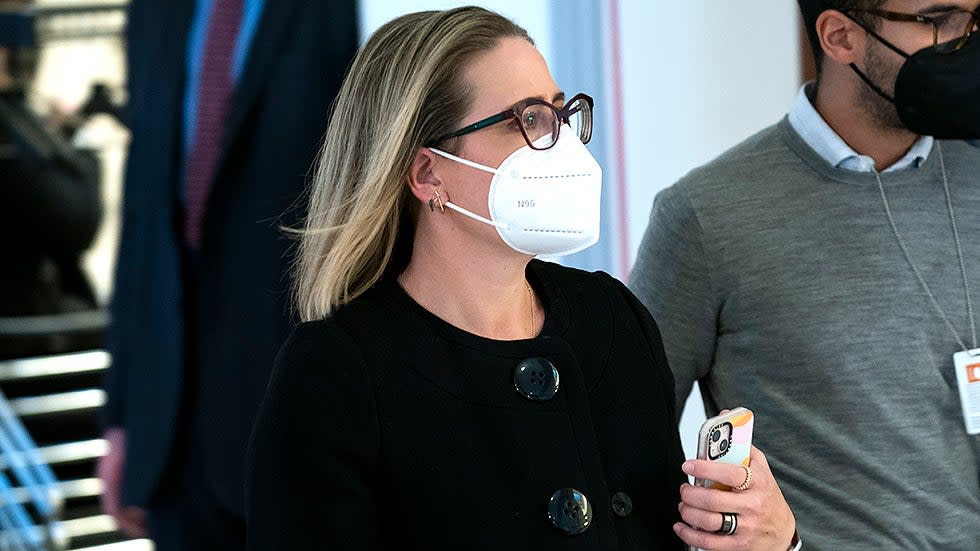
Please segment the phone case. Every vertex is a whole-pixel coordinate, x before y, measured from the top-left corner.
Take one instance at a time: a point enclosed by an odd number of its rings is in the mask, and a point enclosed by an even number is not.
[[[698,458],[731,464],[749,466],[754,418],[752,411],[742,407],[734,409],[726,414],[706,419],[699,432],[698,451]],[[732,488],[718,482],[709,480],[695,479],[695,484],[710,488],[728,491]],[[721,444],[727,439],[728,445]]]
[[[725,414],[707,419],[702,425],[699,431],[698,442],[698,458],[732,464],[749,466],[754,415],[751,411],[743,407],[738,407]],[[731,487],[715,481],[700,479],[696,478],[694,484],[709,488],[730,491]],[[729,443],[723,452],[720,448],[721,443],[727,437]],[[712,440],[716,430],[720,430],[721,434],[717,440]],[[689,551],[705,551],[689,545]]]

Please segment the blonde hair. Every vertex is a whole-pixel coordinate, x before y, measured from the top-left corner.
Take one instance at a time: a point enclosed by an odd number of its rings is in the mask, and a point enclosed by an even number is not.
[[[302,321],[320,319],[370,289],[380,278],[403,271],[411,252],[416,204],[406,185],[408,172],[419,148],[456,129],[471,104],[472,97],[462,71],[476,54],[492,49],[504,37],[520,37],[532,42],[525,30],[503,16],[481,8],[465,7],[450,10],[421,12],[402,16],[382,26],[356,56],[338,95],[318,159],[309,200],[309,208],[301,234],[294,276],[295,304]],[[444,149],[456,149],[448,142]]]

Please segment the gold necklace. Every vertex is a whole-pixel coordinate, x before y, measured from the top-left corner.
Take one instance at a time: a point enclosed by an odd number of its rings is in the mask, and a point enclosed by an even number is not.
[[[529,298],[530,314],[530,338],[534,339],[536,330],[535,317],[535,307],[532,288],[526,280],[525,283]]]

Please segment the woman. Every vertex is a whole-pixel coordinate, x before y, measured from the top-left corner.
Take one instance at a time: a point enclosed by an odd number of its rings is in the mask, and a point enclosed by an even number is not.
[[[789,549],[795,523],[759,452],[751,481],[739,494],[686,485],[685,472],[737,486],[748,478],[742,468],[693,462],[684,467],[673,403],[673,383],[654,321],[624,286],[604,273],[589,274],[532,259],[538,254],[566,254],[593,244],[598,236],[600,169],[583,144],[591,136],[591,99],[581,94],[566,101],[526,32],[505,18],[477,7],[405,15],[380,28],[358,55],[337,100],[319,162],[297,266],[297,301],[302,321],[281,351],[255,431],[249,460],[248,505],[249,537],[251,549],[636,549],[678,549],[684,541],[713,549]],[[725,513],[737,513],[738,527],[733,535],[720,535]]]

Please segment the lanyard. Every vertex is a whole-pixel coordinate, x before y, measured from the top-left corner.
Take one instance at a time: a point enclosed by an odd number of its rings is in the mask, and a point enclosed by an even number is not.
[[[911,268],[935,310],[952,334],[963,351],[970,350],[964,342],[933,294],[918,268],[911,258],[907,245],[895,222],[885,191],[880,174],[875,170],[875,175],[886,214],[893,233],[907,262]],[[944,191],[956,249],[965,296],[972,339],[973,349],[977,348],[977,334],[973,307],[960,239],[953,208],[941,143],[937,141],[937,147]]]

